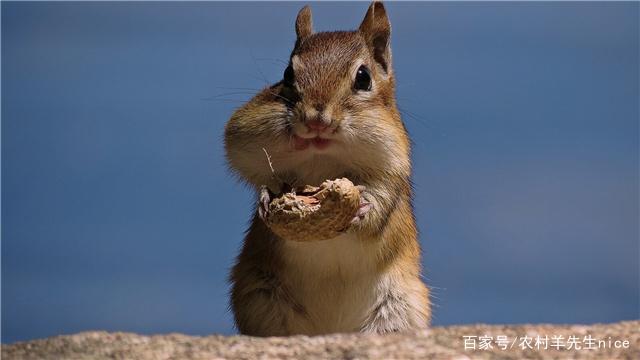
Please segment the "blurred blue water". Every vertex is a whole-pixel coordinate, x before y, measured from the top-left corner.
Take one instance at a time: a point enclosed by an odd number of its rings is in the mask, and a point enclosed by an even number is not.
[[[234,333],[227,305],[227,272],[239,248],[251,205],[251,195],[225,172],[221,129],[234,108],[249,98],[253,90],[279,79],[294,41],[293,20],[302,3],[2,3],[2,343],[93,329],[118,330],[148,333],[181,332],[191,334]],[[415,205],[424,251],[425,277],[434,290],[434,323],[606,322],[639,318],[638,177],[639,3],[387,3],[393,27],[393,46],[399,101],[414,142]],[[355,29],[364,14],[367,3],[313,4],[314,18],[317,30]]]

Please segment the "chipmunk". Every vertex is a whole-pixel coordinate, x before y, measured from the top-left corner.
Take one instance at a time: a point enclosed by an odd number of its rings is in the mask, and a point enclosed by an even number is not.
[[[282,80],[259,93],[234,113],[226,125],[224,143],[229,166],[233,172],[255,189],[257,201],[255,214],[246,235],[243,248],[231,273],[231,305],[238,330],[243,334],[257,336],[313,335],[342,332],[388,333],[428,327],[431,315],[428,289],[420,278],[420,249],[412,206],[410,141],[396,105],[394,76],[390,46],[390,23],[382,3],[373,1],[357,31],[313,32],[311,9],[306,5],[298,14],[295,24],[297,38]],[[260,191],[263,184],[277,192],[284,182],[296,185],[319,185],[323,180],[345,177],[362,188],[361,205],[348,229],[333,239],[311,242],[280,238],[272,233],[261,218],[261,210],[269,200],[268,192]]]

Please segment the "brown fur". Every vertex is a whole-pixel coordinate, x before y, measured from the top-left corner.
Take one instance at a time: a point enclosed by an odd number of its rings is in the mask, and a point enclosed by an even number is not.
[[[264,90],[233,114],[226,127],[225,146],[230,168],[257,191],[264,183],[277,192],[284,182],[292,185],[317,185],[324,180],[344,176],[367,188],[362,198],[373,207],[344,234],[335,239],[308,244],[275,237],[256,214],[246,235],[243,248],[231,275],[232,289],[231,304],[239,330],[244,334],[263,336],[359,331],[380,333],[426,327],[430,317],[428,291],[420,279],[420,251],[411,203],[410,170],[410,142],[396,106],[394,78],[389,44],[390,26],[382,3],[373,2],[358,31],[313,33],[311,11],[308,7],[302,9],[296,21],[297,40],[290,61],[295,77],[294,89],[282,82]],[[310,121],[321,121],[331,129],[333,144],[325,151],[296,151],[291,148],[295,135],[304,134]],[[355,72],[361,64],[369,67],[372,80],[372,91],[355,91],[353,87]],[[264,150],[269,153],[276,175],[271,172]]]

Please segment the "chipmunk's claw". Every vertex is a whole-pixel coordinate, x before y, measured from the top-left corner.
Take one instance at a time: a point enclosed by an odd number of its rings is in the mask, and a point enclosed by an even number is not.
[[[352,225],[356,224],[362,221],[367,213],[374,207],[371,203],[365,201],[365,202],[361,203],[361,204],[354,217],[351,221]]]
[[[264,221],[266,221],[267,216],[269,208],[269,204],[271,200],[271,194],[267,186],[263,185],[261,188],[259,197],[258,212],[259,217]]]
[[[367,213],[373,208],[373,204],[372,204],[366,199],[364,195],[366,192],[364,186],[358,185],[357,187],[360,192],[360,205],[354,217],[351,221],[352,225],[360,223],[364,218]]]

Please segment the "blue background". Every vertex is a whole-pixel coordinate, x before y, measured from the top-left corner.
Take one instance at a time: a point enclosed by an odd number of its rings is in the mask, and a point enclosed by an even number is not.
[[[190,334],[235,333],[227,306],[227,272],[238,252],[253,200],[247,190],[231,178],[224,165],[222,130],[229,115],[258,89],[280,78],[294,41],[293,20],[302,3],[2,3],[2,342],[9,342],[92,329],[117,330],[147,333],[182,332]],[[426,279],[433,289],[434,324],[552,322],[605,322],[639,318],[638,178],[639,2],[613,3],[389,3],[399,103],[414,142],[415,207],[423,246]],[[313,4],[316,30],[353,29],[360,23],[368,3]]]

